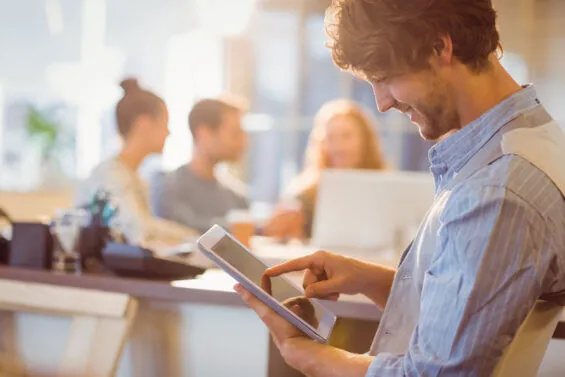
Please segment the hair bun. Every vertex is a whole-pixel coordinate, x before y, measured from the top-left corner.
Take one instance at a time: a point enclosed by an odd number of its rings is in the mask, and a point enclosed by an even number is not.
[[[120,85],[126,94],[130,94],[134,92],[140,91],[141,89],[137,80],[138,79],[131,78],[130,79],[126,79],[121,82]]]

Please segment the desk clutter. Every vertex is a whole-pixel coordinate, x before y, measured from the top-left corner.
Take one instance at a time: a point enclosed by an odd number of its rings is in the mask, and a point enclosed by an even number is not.
[[[101,190],[94,195],[91,203],[83,207],[58,210],[55,216],[47,222],[17,222],[11,220],[9,214],[0,209],[0,219],[5,221],[11,229],[10,235],[0,235],[0,264],[21,268],[53,270],[58,273],[79,274],[83,272],[90,273],[114,275],[147,279],[170,280],[193,278],[203,273],[205,269],[190,265],[186,258],[166,257],[158,257],[153,251],[138,245],[130,244],[120,231],[115,221],[115,215],[120,209],[109,193]],[[184,249],[179,245],[179,254],[184,253]]]

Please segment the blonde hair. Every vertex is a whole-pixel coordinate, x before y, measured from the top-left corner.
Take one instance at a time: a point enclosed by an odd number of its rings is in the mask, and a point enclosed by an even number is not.
[[[379,143],[379,139],[374,129],[374,123],[371,118],[359,105],[352,101],[343,99],[328,102],[324,104],[314,118],[314,125],[310,135],[305,155],[303,171],[291,186],[290,193],[294,195],[300,194],[308,196],[313,200],[316,194],[318,182],[323,169],[331,168],[330,158],[322,146],[326,136],[328,123],[336,117],[345,116],[351,119],[360,132],[362,141],[362,155],[360,164],[355,169],[378,170],[385,170],[387,166]]]

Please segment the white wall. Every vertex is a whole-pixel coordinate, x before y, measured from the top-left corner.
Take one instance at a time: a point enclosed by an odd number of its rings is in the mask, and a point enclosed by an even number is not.
[[[558,120],[565,121],[565,1],[559,0],[493,0],[499,16],[499,27],[504,51],[515,53],[521,56],[528,66],[529,74],[529,81],[535,84],[541,100],[550,113]]]

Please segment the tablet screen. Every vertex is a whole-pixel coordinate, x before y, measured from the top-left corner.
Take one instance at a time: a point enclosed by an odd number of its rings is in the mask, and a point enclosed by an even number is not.
[[[263,276],[264,272],[268,267],[252,255],[228,236],[223,236],[214,246],[212,250],[219,256],[257,285],[262,288],[274,298],[282,304],[288,307],[300,317],[308,323],[316,330],[324,316],[325,309],[315,302],[305,297],[303,293],[299,290],[280,277],[269,278],[267,282]]]

